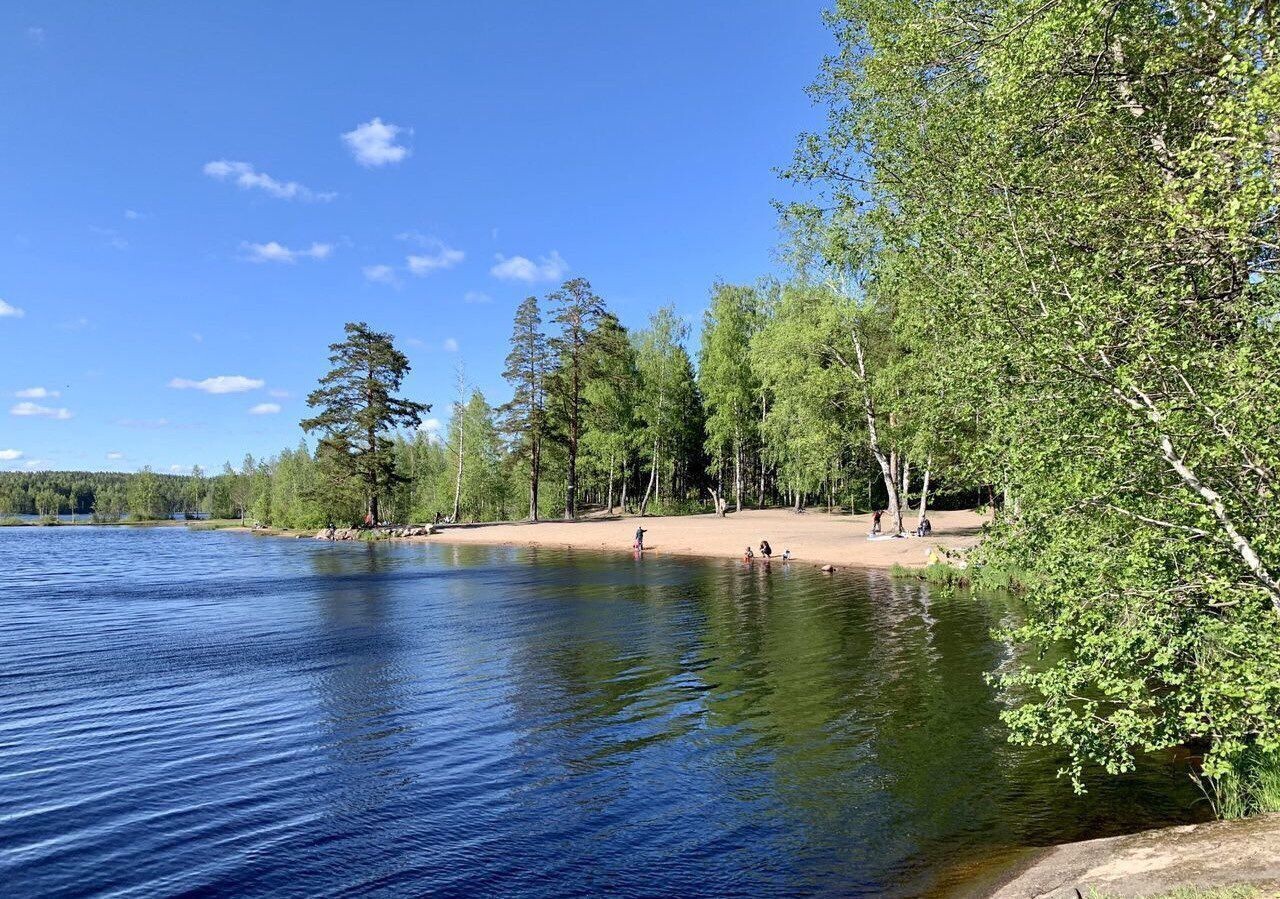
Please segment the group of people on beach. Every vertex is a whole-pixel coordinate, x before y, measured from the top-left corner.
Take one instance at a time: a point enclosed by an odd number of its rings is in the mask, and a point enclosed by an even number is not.
[[[638,553],[644,552],[644,537],[646,529],[637,527],[632,548]],[[771,546],[768,541],[762,539],[759,548],[760,557],[767,563],[771,560],[773,552]],[[744,561],[750,562],[756,557],[752,547],[747,546],[744,555]],[[792,557],[789,549],[784,549],[781,559],[785,562],[789,561]]]
[[[770,562],[772,557],[772,550],[771,546],[767,540],[762,540],[759,547],[759,554],[766,564]],[[744,562],[751,562],[755,557],[752,547],[746,546],[744,554]],[[781,559],[785,562],[789,561],[792,557],[789,549],[784,549]]]
[[[920,537],[929,536],[932,531],[932,525],[930,521],[927,517],[923,517],[918,524],[914,532],[915,536]],[[885,510],[875,510],[873,514],[871,536],[881,535],[882,530],[882,517]]]

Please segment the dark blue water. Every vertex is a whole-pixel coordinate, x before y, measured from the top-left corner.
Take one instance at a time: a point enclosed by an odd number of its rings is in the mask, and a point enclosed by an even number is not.
[[[1010,610],[1001,599],[941,595],[873,573],[828,578],[806,569],[744,569],[741,565],[499,548],[320,543],[181,529],[62,528],[0,528],[0,885],[13,896],[273,895],[741,896],[917,894],[949,888],[1012,850],[1202,816],[1188,781],[1174,765],[1152,761],[1130,778],[1101,782],[1082,800],[1054,776],[1061,759],[1006,745],[985,673],[1011,657],[988,633]]]

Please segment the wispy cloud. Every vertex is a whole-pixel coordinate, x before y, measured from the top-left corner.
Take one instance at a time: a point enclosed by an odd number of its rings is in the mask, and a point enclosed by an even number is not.
[[[289,391],[282,389],[276,388],[268,391],[269,395],[276,398],[286,398],[290,397]]]
[[[202,170],[205,175],[220,181],[233,182],[243,190],[260,190],[273,197],[286,200],[298,200],[312,202],[329,202],[338,195],[333,192],[317,192],[295,181],[280,181],[263,172],[258,171],[253,164],[241,161],[224,160],[210,161],[204,165]]]
[[[370,121],[359,125],[351,131],[342,134],[341,138],[361,165],[368,167],[378,167],[403,160],[411,152],[407,147],[396,143],[397,138],[402,132],[413,133],[392,123],[385,123],[377,116]]]
[[[25,462],[23,467],[28,470],[44,470],[49,468],[52,464],[49,460],[39,459],[33,459]]]
[[[50,390],[44,387],[37,386],[23,389],[15,392],[15,397],[23,399],[39,399],[56,398],[61,395],[59,391],[55,390]]]
[[[122,427],[142,429],[159,429],[169,427],[171,423],[167,418],[151,419],[137,419],[128,418],[116,420],[116,424]]]
[[[211,394],[224,394],[245,392],[262,388],[266,382],[262,380],[239,375],[220,375],[197,381],[181,378],[174,378],[170,381],[168,386],[175,389],[195,389]]]
[[[442,346],[446,352],[457,352],[459,348],[458,341],[454,338],[450,337],[445,339]]]
[[[115,229],[96,226],[90,226],[90,230],[94,233],[104,238],[106,245],[114,249],[122,251],[128,249],[129,243],[127,239],[121,235],[119,231]]]
[[[392,266],[384,264],[363,266],[362,272],[366,280],[372,283],[378,283],[391,285],[395,285],[399,283],[399,279],[396,277],[395,270]]]
[[[144,214],[132,209],[125,209],[123,213],[124,218],[128,220],[138,220],[146,217]]]
[[[491,302],[491,297],[483,292],[473,291],[468,291],[464,296],[464,302],[470,304],[483,304]]]
[[[124,460],[124,453],[117,451],[111,451],[106,453],[106,459],[112,461]]]
[[[10,410],[11,415],[23,417],[43,417],[58,420],[66,420],[72,418],[72,414],[67,408],[54,408],[43,406],[27,400],[13,405]]]
[[[325,259],[332,253],[333,245],[326,243],[312,243],[308,249],[291,249],[275,241],[264,243],[243,243],[241,247],[247,254],[245,258],[253,262],[279,262],[293,264],[300,258]]]
[[[32,43],[41,46],[45,43],[46,37],[46,32],[44,28],[39,26],[30,26],[25,31],[26,38]]]
[[[281,406],[276,403],[264,402],[254,406],[249,410],[249,414],[256,415],[263,415],[276,414],[281,411]]]
[[[0,449],[0,461],[15,461],[22,458],[25,454],[21,451],[16,449],[8,448],[10,449]]]
[[[494,277],[504,280],[514,280],[528,282],[557,280],[567,273],[569,266],[557,251],[553,250],[549,255],[540,257],[536,262],[524,256],[505,257],[501,254],[496,255],[496,264],[489,270]]]
[[[451,268],[463,261],[466,255],[463,251],[448,247],[441,243],[437,249],[431,253],[418,255],[410,255],[406,257],[406,263],[410,272],[418,276],[422,276],[436,270],[442,270]]]
[[[7,317],[20,318],[25,315],[25,310],[11,305],[0,298],[0,318]]]

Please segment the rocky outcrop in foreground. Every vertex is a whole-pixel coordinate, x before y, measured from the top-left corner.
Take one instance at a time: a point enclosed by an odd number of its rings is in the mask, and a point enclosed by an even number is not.
[[[1241,885],[1254,886],[1270,897],[1280,886],[1280,814],[1235,821],[1225,821],[1155,830],[1130,835],[1059,845],[1037,855],[1031,863],[989,895],[995,899],[1071,899],[1092,894],[1121,897],[1159,896],[1184,886],[1202,889]]]
[[[434,526],[406,526],[402,527],[384,527],[373,529],[345,528],[331,528],[323,529],[315,534],[314,539],[318,540],[337,541],[418,537],[428,536],[438,532]]]

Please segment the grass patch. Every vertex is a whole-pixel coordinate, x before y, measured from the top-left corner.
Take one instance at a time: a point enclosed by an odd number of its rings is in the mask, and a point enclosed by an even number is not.
[[[29,523],[24,519],[13,516],[7,516],[3,517],[0,517],[0,527],[10,527],[25,526]]]
[[[1251,748],[1243,753],[1230,773],[1214,778],[1204,778],[1201,785],[1217,816],[1222,819],[1238,819],[1266,813],[1280,812],[1280,753],[1264,752]]]
[[[186,525],[189,530],[196,531],[211,531],[246,526],[238,519],[208,519],[204,520],[187,522]]]

